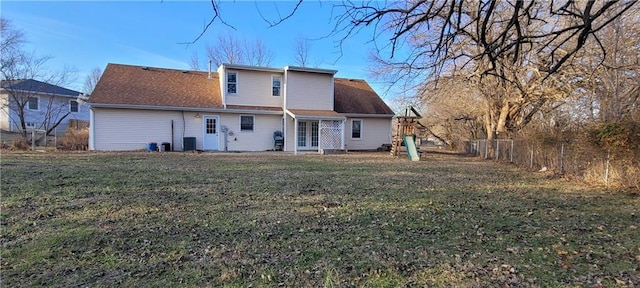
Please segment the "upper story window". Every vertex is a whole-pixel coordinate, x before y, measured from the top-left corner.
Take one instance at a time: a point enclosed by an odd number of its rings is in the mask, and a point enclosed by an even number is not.
[[[236,94],[237,92],[237,72],[227,72],[226,76],[227,92],[227,93],[232,94]]]
[[[351,138],[354,139],[361,139],[362,135],[362,120],[357,120],[353,119],[351,125]]]
[[[79,106],[77,101],[75,100],[70,100],[69,103],[69,111],[73,113],[74,112],[78,112],[79,110]]]
[[[28,97],[28,101],[27,105],[29,110],[39,110],[39,98],[37,97]]]
[[[272,76],[272,95],[275,96],[281,96],[281,76]]]
[[[240,118],[240,130],[244,132],[250,132],[254,131],[254,116],[252,115],[241,115]]]

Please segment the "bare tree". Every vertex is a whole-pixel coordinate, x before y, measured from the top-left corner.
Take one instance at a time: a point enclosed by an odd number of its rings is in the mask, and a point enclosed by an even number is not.
[[[88,75],[86,76],[84,86],[84,94],[86,95],[90,95],[94,89],[100,78],[102,74],[102,71],[100,67],[94,67]]]
[[[47,135],[53,132],[70,113],[68,103],[62,103],[54,99],[55,91],[51,91],[51,85],[64,85],[69,82],[72,70],[66,68],[60,72],[48,72],[44,66],[51,56],[39,56],[34,52],[28,52],[23,49],[23,44],[27,41],[23,31],[12,26],[8,20],[2,18],[0,22],[2,24],[0,34],[0,45],[2,49],[0,57],[2,82],[2,88],[6,91],[7,99],[3,101],[2,110],[10,119],[12,123],[16,123],[24,139],[27,135],[27,118],[37,116],[39,123],[30,123],[32,128],[45,130]],[[38,79],[26,86],[25,81]],[[28,109],[31,105],[38,109]]]
[[[293,56],[293,61],[297,66],[304,67],[308,67],[309,63],[309,53],[311,46],[309,40],[299,35],[295,41],[295,48]]]
[[[190,64],[190,68],[195,71],[201,71],[202,69],[201,65],[197,51],[194,51],[191,57]]]
[[[617,121],[627,118],[631,118],[639,107],[638,91],[640,86],[640,41],[640,28],[637,24],[640,19],[640,14],[634,13],[615,19],[612,24],[604,29],[602,38],[603,46],[599,47],[597,43],[591,43],[587,45],[585,50],[579,54],[580,60],[573,64],[580,74],[578,85],[581,89],[583,95],[588,96],[580,104],[587,105],[585,113],[591,114],[593,120],[598,122]],[[604,49],[607,53],[601,53],[600,49]]]
[[[206,45],[206,52],[208,60],[212,61],[212,64],[216,66],[216,67],[224,63],[233,64],[244,64],[245,52],[243,48],[243,44],[238,40],[230,33],[218,36],[217,41],[214,45],[210,44]]]
[[[253,66],[269,66],[273,60],[274,56],[273,51],[266,46],[261,40],[257,40],[253,43],[249,42],[245,42],[245,60],[246,64]]]
[[[336,13],[333,34],[341,36],[341,42],[365,27],[372,26],[375,30],[372,40],[380,50],[388,52],[388,59],[397,58],[399,50],[407,48],[403,46],[407,39],[421,37],[422,44],[409,50],[405,59],[396,60],[391,63],[410,69],[407,73],[428,70],[437,73],[449,65],[464,65],[471,60],[482,60],[490,63],[477,72],[481,74],[493,74],[501,64],[501,59],[510,59],[514,63],[520,60],[523,53],[535,52],[543,69],[549,74],[557,72],[576,52],[580,51],[590,37],[599,42],[598,33],[615,19],[637,4],[636,0],[619,1],[615,0],[557,1],[529,0],[516,1],[484,0],[468,2],[463,0],[432,1],[428,0],[415,0],[393,2],[361,1],[344,1],[333,6]],[[233,28],[232,24],[224,20],[219,0],[212,0],[211,4],[214,15],[194,42],[198,40],[214,22],[218,21]],[[299,0],[284,17],[263,20],[271,27],[276,26],[294,15],[303,1]],[[455,49],[456,44],[473,41],[479,48],[472,53]],[[534,48],[532,43],[542,43]],[[530,27],[542,27],[542,29],[530,29]]]
[[[482,100],[482,96],[478,89],[469,83],[465,77],[441,77],[438,82],[432,81],[426,84],[429,87],[425,89],[425,93],[418,96],[423,108],[423,118],[419,121],[431,135],[447,144],[450,148],[456,143],[466,139],[475,139],[479,138],[483,131],[482,121],[483,109],[482,105],[478,105]]]
[[[207,60],[215,67],[219,66],[224,63],[231,64],[259,66],[269,66],[273,60],[275,53],[260,40],[253,42],[238,40],[232,33],[219,35],[215,44],[207,44],[205,47]],[[191,59],[191,69],[196,70],[201,70],[204,65],[200,61],[198,53],[194,52]]]

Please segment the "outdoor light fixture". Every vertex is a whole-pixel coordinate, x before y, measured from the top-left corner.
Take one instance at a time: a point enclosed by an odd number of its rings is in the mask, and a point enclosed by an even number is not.
[[[195,118],[201,118],[201,115],[198,113],[196,113]]]

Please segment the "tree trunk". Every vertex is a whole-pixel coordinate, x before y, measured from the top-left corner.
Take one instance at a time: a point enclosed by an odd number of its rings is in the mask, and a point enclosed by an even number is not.
[[[509,114],[510,105],[509,104],[508,100],[504,100],[500,109],[500,113],[497,125],[495,128],[496,134],[501,133],[507,133],[506,128],[507,118]],[[496,135],[496,139],[497,137],[499,135]]]

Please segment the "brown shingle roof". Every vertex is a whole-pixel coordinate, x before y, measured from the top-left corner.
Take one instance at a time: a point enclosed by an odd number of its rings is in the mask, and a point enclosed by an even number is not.
[[[283,111],[281,107],[258,106],[256,106],[236,105],[227,105],[226,107],[227,109],[244,110],[253,110],[270,111],[281,112]]]
[[[223,108],[218,74],[214,72],[208,80],[208,72],[201,72],[117,64],[108,64],[103,74],[90,97],[90,103],[101,104],[182,107],[207,108]],[[367,83],[363,80],[335,78],[335,96],[334,105],[336,112],[350,114],[366,114],[393,115],[394,113]],[[280,107],[235,106],[228,105],[228,109],[241,109],[281,111]]]
[[[218,74],[213,72],[210,80],[207,72],[185,71],[170,69],[146,67],[117,64],[108,64],[104,72],[90,97],[90,103],[160,106],[214,108],[223,108],[220,92]]]
[[[296,118],[344,118],[342,115],[334,111],[328,110],[320,110],[298,109],[288,109],[288,111],[296,116]]]
[[[350,114],[370,114],[393,115],[395,114],[368,84],[366,81],[358,79],[351,79],[335,78],[334,91],[335,91],[334,108],[336,112]]]

